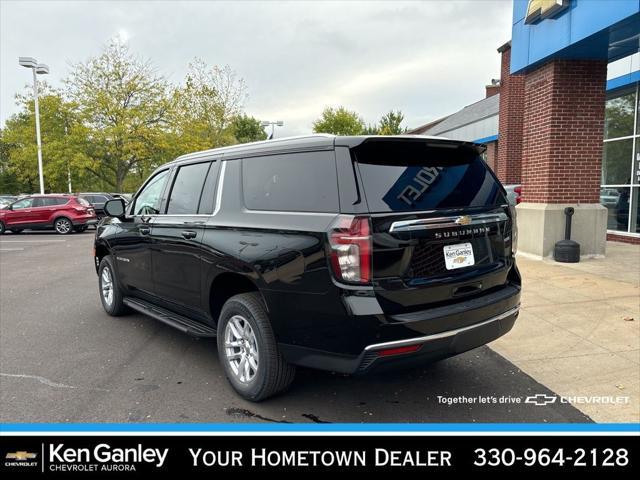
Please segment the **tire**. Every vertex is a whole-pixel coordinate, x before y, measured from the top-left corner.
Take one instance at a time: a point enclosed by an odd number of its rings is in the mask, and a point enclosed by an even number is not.
[[[0,235],[4,234],[5,232],[5,227],[4,223],[0,221]]]
[[[75,227],[75,231],[79,233],[81,233],[87,230],[88,227],[86,225],[83,225]]]
[[[65,217],[58,217],[54,222],[54,228],[57,233],[63,235],[70,234],[73,230],[73,224],[69,218]]]
[[[10,229],[12,233],[17,234],[21,233],[24,230],[21,228],[13,228],[11,229]]]
[[[128,313],[129,309],[123,302],[124,295],[116,276],[112,258],[109,254],[100,261],[98,272],[98,282],[100,299],[105,312],[111,316],[120,316]],[[107,290],[110,290],[111,295],[108,294]],[[111,283],[107,285],[109,278]]]
[[[252,292],[233,296],[223,306],[218,325],[217,345],[219,358],[228,380],[239,395],[248,400],[258,402],[282,392],[288,388],[294,379],[296,368],[285,361],[279,352],[270,321],[258,293]],[[246,369],[237,367],[249,364],[249,373],[245,375]],[[230,340],[241,345],[228,347]],[[234,335],[234,327],[236,332],[245,336]],[[234,341],[241,336],[243,340]],[[246,328],[247,323],[251,329]],[[254,363],[257,368],[253,368]]]

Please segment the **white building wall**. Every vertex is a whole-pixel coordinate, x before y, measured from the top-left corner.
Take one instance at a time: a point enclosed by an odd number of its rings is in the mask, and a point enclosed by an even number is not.
[[[472,141],[493,136],[498,135],[498,114],[451,130],[438,133],[437,136],[441,136],[457,140]]]

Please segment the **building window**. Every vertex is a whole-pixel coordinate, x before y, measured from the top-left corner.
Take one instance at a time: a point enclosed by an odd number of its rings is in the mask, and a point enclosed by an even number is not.
[[[605,125],[600,198],[601,204],[607,208],[608,212],[607,227],[609,231],[636,234],[640,234],[640,210],[638,206],[640,194],[640,100],[639,85],[636,84],[632,89],[610,95],[606,102],[605,115]]]

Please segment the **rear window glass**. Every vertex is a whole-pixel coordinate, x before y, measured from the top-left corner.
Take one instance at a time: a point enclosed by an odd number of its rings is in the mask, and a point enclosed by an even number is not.
[[[86,206],[91,206],[91,204],[84,198],[78,197],[78,201],[81,205]],[[67,201],[63,202],[66,203],[66,202]]]
[[[435,143],[421,142],[368,142],[354,149],[354,157],[357,161],[365,195],[370,211],[375,212],[402,211],[415,211],[445,208],[489,206],[506,203],[499,184],[474,148],[455,144],[440,145]]]
[[[312,212],[337,212],[339,208],[337,178],[334,152],[315,152],[288,154],[242,159],[244,201],[247,208],[255,210]]]
[[[203,185],[209,169],[210,162],[181,166],[176,176],[168,204],[167,214],[197,214]]]

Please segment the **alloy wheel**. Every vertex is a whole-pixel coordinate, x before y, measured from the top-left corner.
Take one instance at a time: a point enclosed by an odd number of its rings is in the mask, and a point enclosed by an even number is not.
[[[248,383],[254,379],[257,373],[259,366],[259,355],[256,336],[248,320],[240,315],[234,315],[226,324],[224,335],[224,342],[226,358],[232,372],[236,378],[242,383]]]
[[[70,221],[64,218],[63,218],[56,220],[55,227],[56,231],[61,234],[65,234],[69,232],[71,230],[72,226]]]
[[[111,306],[113,301],[113,280],[111,272],[109,267],[105,266],[102,271],[101,278],[101,288],[102,296],[105,302],[109,306]]]

